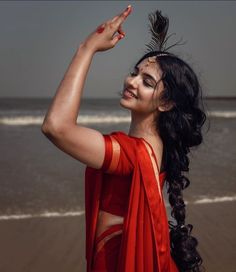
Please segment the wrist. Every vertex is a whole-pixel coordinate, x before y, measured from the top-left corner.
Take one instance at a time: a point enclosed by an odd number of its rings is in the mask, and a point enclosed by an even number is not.
[[[92,55],[94,55],[96,52],[96,50],[87,44],[88,43],[82,42],[79,46],[78,50],[76,51],[82,51],[87,52]]]

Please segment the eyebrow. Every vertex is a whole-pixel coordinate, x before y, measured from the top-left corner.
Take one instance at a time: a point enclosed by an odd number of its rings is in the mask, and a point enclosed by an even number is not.
[[[156,79],[154,77],[147,73],[143,73],[143,75],[145,75],[147,77],[151,79],[156,83],[157,83]],[[137,66],[133,67],[139,72],[139,67]]]

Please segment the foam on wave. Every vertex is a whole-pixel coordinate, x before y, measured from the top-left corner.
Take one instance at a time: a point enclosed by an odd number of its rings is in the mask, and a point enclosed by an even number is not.
[[[97,124],[106,123],[110,124],[115,123],[128,123],[132,120],[130,116],[118,116],[112,115],[108,116],[100,115],[82,115],[78,117],[77,122],[80,124]],[[0,124],[5,125],[15,126],[36,125],[42,125],[44,117],[45,116],[17,116],[15,117],[0,117]],[[208,116],[210,117],[227,118],[236,118],[236,111],[210,111],[212,112],[208,112]]]
[[[20,214],[0,215],[0,221],[5,220],[17,220],[29,218],[39,218],[37,217],[45,218],[60,217],[64,217],[81,216],[85,214],[85,210],[79,210],[81,211],[76,210],[78,211],[58,212],[46,212],[38,214]],[[186,206],[190,204],[194,205],[205,204],[218,203],[223,202],[236,201],[236,195],[232,195],[234,196],[230,196],[212,197],[213,198],[207,197],[203,197],[197,200],[193,201],[185,201]],[[166,203],[166,207],[170,207],[170,205]]]

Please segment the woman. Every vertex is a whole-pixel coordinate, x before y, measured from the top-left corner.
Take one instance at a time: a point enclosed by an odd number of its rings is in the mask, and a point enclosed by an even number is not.
[[[200,271],[202,260],[196,249],[197,239],[191,236],[192,224],[185,225],[185,206],[181,191],[189,185],[189,180],[183,175],[182,171],[188,171],[189,160],[187,156],[190,147],[199,145],[202,141],[201,128],[206,118],[204,113],[199,107],[201,92],[197,77],[189,65],[164,48],[167,40],[168,18],[162,16],[158,10],[150,17],[151,25],[152,40],[148,46],[151,50],[140,59],[135,66],[134,70],[125,80],[120,105],[130,110],[131,114],[131,121],[129,133],[118,131],[106,135],[90,128],[84,127],[76,123],[84,84],[90,64],[95,53],[113,48],[125,35],[121,26],[133,9],[129,5],[125,11],[99,26],[79,47],[59,87],[42,125],[42,132],[60,149],[87,165],[85,175],[86,225],[86,249],[87,271],[159,271],[163,272],[188,271]],[[176,219],[176,225],[170,223],[170,233],[163,196],[162,190],[165,180],[168,187],[169,201],[172,208],[171,216]]]

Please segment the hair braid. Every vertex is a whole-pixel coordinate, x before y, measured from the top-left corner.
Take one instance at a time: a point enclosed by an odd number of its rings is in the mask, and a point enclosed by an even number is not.
[[[182,191],[190,185],[190,180],[182,174],[189,171],[189,160],[188,155],[190,148],[201,144],[203,140],[201,129],[206,120],[206,115],[199,105],[202,101],[202,91],[197,77],[195,73],[189,65],[174,54],[166,50],[180,43],[176,43],[166,48],[167,39],[172,35],[167,36],[169,24],[169,18],[162,15],[160,11],[157,10],[149,16],[150,23],[151,41],[147,46],[149,51],[136,63],[136,66],[146,58],[156,56],[156,60],[162,72],[162,81],[164,86],[159,99],[161,103],[173,105],[171,109],[167,111],[161,112],[157,115],[155,122],[156,127],[159,132],[163,142],[163,165],[166,172],[166,182],[169,201],[171,208],[171,215],[176,221],[176,226],[169,220],[171,249],[171,254],[180,272],[198,272],[204,269],[202,265],[203,261],[196,248],[198,244],[197,239],[191,235],[193,226],[190,224],[185,225],[185,216],[186,212]],[[201,106],[204,107],[202,102]]]
[[[176,221],[176,226],[169,220],[170,230],[171,253],[180,271],[200,271],[198,267],[202,264],[202,260],[196,249],[198,244],[197,239],[190,235],[193,227],[191,224],[185,225],[185,218],[186,210],[182,191],[189,186],[190,182],[188,178],[181,174],[184,171],[189,171],[189,159],[187,155],[190,151],[183,139],[182,142],[178,133],[180,120],[183,118],[180,114],[176,119],[176,113],[168,112],[160,116],[158,124],[164,146],[164,167],[167,173],[166,179],[168,187],[167,193],[169,194],[169,202],[172,208],[171,215]],[[171,120],[171,126],[167,120]],[[171,118],[171,116],[175,116],[175,118]]]

